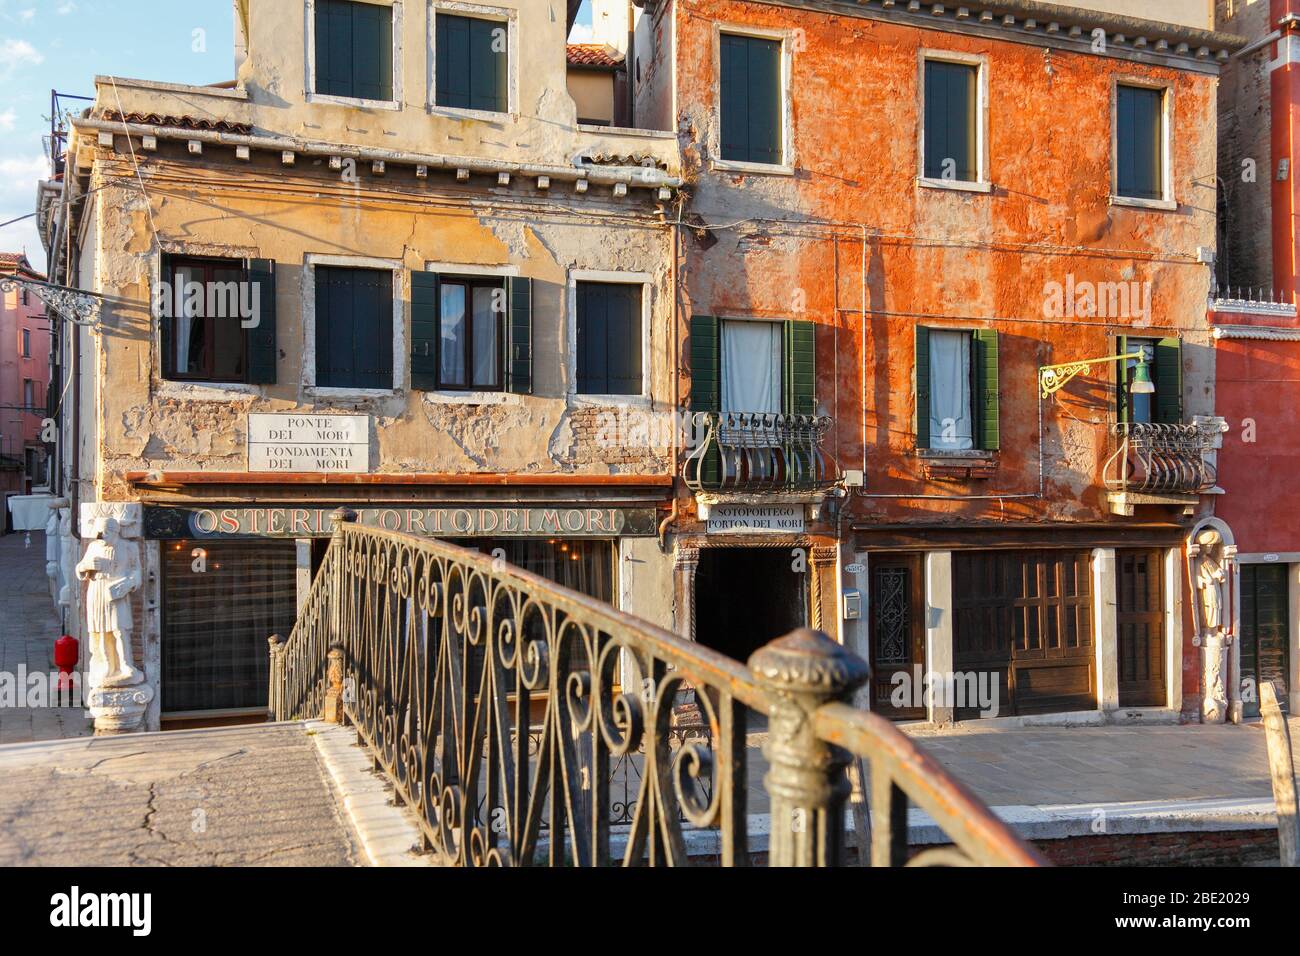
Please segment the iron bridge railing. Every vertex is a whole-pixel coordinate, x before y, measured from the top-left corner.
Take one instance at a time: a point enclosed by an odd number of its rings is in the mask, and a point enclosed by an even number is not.
[[[822,446],[833,420],[826,416],[764,413],[716,412],[697,412],[692,417],[691,424],[694,446],[683,462],[683,478],[693,492],[743,493],[816,492],[832,487],[840,479],[838,468]]]
[[[866,664],[817,631],[799,630],[758,650],[746,665],[493,558],[433,540],[359,526],[352,511],[335,513],[333,538],[290,637],[271,637],[270,717],[277,720],[323,719],[351,724],[398,796],[418,820],[423,850],[452,865],[683,865],[691,862],[691,841],[706,835],[710,862],[741,866],[763,856],[749,828],[747,772],[755,758],[746,731],[759,714],[767,720],[764,781],[770,816],[766,859],[773,865],[834,865],[843,862],[850,831],[860,859],[877,865],[926,864],[1038,865],[1044,860],[889,721],[843,702],[866,677]],[[910,803],[926,811],[952,842],[909,857],[906,814]],[[695,728],[675,727],[676,704],[689,694],[703,719]],[[851,832],[846,816],[850,763],[862,788]],[[616,769],[623,762],[634,765],[619,788]]]
[[[1117,448],[1103,467],[1103,480],[1111,491],[1152,493],[1195,494],[1213,489],[1217,480],[1216,470],[1210,456],[1214,446],[1214,437],[1221,430],[1210,424],[1118,423],[1112,426]]]

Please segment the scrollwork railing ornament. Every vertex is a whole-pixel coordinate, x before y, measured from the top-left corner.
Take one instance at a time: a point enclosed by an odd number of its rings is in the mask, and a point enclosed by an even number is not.
[[[1175,494],[1194,494],[1204,492],[1214,487],[1218,477],[1211,455],[1220,427],[1206,423],[1179,424],[1165,423],[1119,423],[1112,426],[1117,448],[1103,467],[1103,479],[1109,488],[1116,491]]]
[[[824,439],[834,421],[826,416],[767,413],[726,412],[698,412],[691,417],[693,446],[683,462],[683,478],[693,491],[728,493],[815,492],[829,489],[840,477],[838,469],[824,449]]]
[[[278,720],[330,717],[351,727],[419,825],[423,849],[450,866],[687,865],[702,854],[724,866],[741,865],[763,850],[749,834],[747,768],[758,752],[746,744],[752,715],[769,718],[767,787],[772,815],[770,858],[776,864],[828,865],[838,862],[844,842],[847,751],[872,758],[873,776],[921,797],[956,786],[937,766],[914,779],[908,768],[921,759],[915,745],[882,719],[847,707],[839,701],[866,677],[866,664],[819,632],[796,631],[754,655],[753,669],[603,604],[483,555],[434,540],[359,526],[352,512],[335,512],[333,538],[289,639],[271,638],[270,713]],[[931,811],[967,857],[982,862],[1039,862],[1033,854],[971,797],[964,806],[976,825]],[[685,732],[673,724],[674,703],[685,685],[694,688],[702,721]],[[876,760],[884,752],[903,755],[897,764]]]

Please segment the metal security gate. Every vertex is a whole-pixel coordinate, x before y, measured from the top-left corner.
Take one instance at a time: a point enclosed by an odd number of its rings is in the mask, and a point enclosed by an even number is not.
[[[1243,564],[1240,573],[1241,605],[1240,615],[1241,631],[1240,661],[1242,682],[1254,682],[1243,690],[1243,709],[1247,716],[1259,716],[1259,684],[1267,679],[1276,683],[1281,710],[1287,711],[1289,662],[1289,604],[1288,566],[1280,564]]]
[[[871,555],[869,607],[872,690],[872,710],[894,719],[922,719],[925,715],[924,700],[917,685],[925,664],[921,558],[919,554],[891,555]]]
[[[1166,702],[1165,631],[1163,551],[1148,549],[1125,549],[1116,551],[1117,571],[1117,615],[1118,701],[1121,706],[1163,706]]]
[[[1093,709],[1097,707],[1092,610],[1090,555],[1087,551],[984,551],[953,554],[954,633],[954,668],[961,674],[973,673],[997,688],[999,715],[1015,715]],[[978,708],[956,707],[958,720],[979,716]]]

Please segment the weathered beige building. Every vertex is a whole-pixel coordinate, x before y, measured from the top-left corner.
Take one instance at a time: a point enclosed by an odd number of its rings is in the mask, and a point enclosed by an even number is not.
[[[77,400],[68,404],[63,434],[80,438],[63,456],[63,470],[83,541],[94,533],[93,515],[112,513],[142,554],[143,580],[134,594],[136,663],[143,663],[147,689],[126,704],[147,709],[146,723],[264,711],[266,636],[291,626],[336,507],[348,506],[379,526],[424,531],[486,549],[650,618],[670,624],[669,570],[657,538],[672,493],[671,414],[674,404],[672,234],[665,220],[678,188],[676,140],[669,132],[587,126],[569,92],[564,5],[533,0],[378,2],[237,0],[235,81],[207,87],[99,76],[94,106],[73,123],[57,200],[46,205],[45,232],[58,280],[100,296],[93,325],[80,329],[64,358]]]

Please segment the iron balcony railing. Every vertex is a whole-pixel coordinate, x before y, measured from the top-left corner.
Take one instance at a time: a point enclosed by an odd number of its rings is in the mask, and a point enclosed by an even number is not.
[[[1148,493],[1193,494],[1207,491],[1215,486],[1217,478],[1211,455],[1219,429],[1207,424],[1120,423],[1112,426],[1116,448],[1104,467],[1103,480],[1111,491]]]
[[[834,865],[845,859],[849,763],[861,785],[852,831],[860,858],[878,865],[945,864],[1038,865],[1043,859],[888,720],[842,702],[866,677],[866,664],[817,631],[796,631],[754,653],[748,667],[599,602],[486,556],[434,540],[358,526],[352,512],[337,512],[330,546],[289,640],[271,637],[270,715],[277,720],[320,718],[349,723],[421,827],[422,850],[451,865],[683,865],[691,862],[690,843],[705,836],[711,862],[740,866],[763,856],[749,828],[749,769],[758,756],[746,743],[751,720],[767,718],[764,788],[771,820],[766,854],[772,865]],[[952,842],[908,857],[907,813],[909,802],[925,810]],[[675,704],[691,689],[703,723],[684,732],[674,725]],[[620,761],[636,763],[626,795],[610,782]]]
[[[727,412],[697,412],[691,418],[693,446],[683,463],[683,479],[693,492],[743,493],[812,492],[823,490],[835,484],[840,477],[836,465],[822,447],[833,420],[825,416]]]

